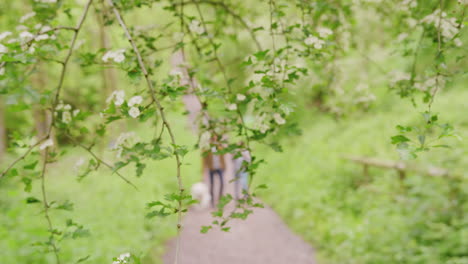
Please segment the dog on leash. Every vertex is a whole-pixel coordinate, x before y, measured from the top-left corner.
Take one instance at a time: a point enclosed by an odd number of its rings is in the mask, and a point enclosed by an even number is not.
[[[192,198],[198,200],[199,202],[198,204],[194,205],[195,208],[199,210],[209,207],[211,200],[211,195],[210,195],[208,186],[204,183],[202,182],[198,182],[193,185],[191,189]]]

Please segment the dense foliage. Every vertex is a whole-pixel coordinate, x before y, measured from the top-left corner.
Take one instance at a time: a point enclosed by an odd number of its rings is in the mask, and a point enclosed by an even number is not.
[[[197,154],[222,144],[222,151],[237,156],[246,149],[253,154],[252,162],[243,164],[250,175],[251,193],[282,181],[276,177],[255,179],[261,168],[276,170],[272,165],[265,165],[263,146],[281,153],[283,141],[290,147],[296,139],[324,143],[324,138],[309,132],[323,127],[306,124],[323,122],[331,117],[340,122],[357,122],[359,116],[378,118],[391,127],[369,126],[362,136],[384,133],[388,137],[376,139],[375,146],[395,145],[401,159],[424,158],[431,153],[460,153],[451,166],[462,166],[466,147],[456,145],[461,133],[454,128],[467,128],[455,115],[437,104],[440,94],[447,91],[466,99],[466,93],[459,92],[466,78],[465,17],[467,0],[316,0],[215,1],[207,0],[167,1],[145,0],[26,0],[0,2],[1,17],[0,44],[0,153],[3,157],[0,190],[12,193],[12,199],[2,198],[1,210],[7,212],[5,232],[14,225],[14,217],[41,219],[41,225],[20,225],[19,231],[27,245],[0,244],[16,252],[5,256],[7,262],[103,262],[115,257],[114,263],[139,262],[149,247],[136,248],[136,244],[156,238],[129,237],[133,255],[103,248],[101,244],[86,247],[93,221],[114,221],[110,219],[89,218],[77,202],[95,202],[84,199],[89,195],[105,198],[116,180],[90,176],[108,172],[120,179],[131,190],[142,200],[131,212],[148,218],[142,222],[150,233],[158,229],[155,224],[167,227],[171,220],[180,231],[182,214],[195,202],[186,190],[187,183],[197,178]],[[397,203],[378,200],[358,206],[373,196],[367,189],[354,188],[347,175],[360,175],[359,169],[345,173],[339,168],[320,178],[325,183],[324,195],[313,199],[314,205],[303,204],[311,197],[304,188],[299,192],[280,191],[296,195],[283,200],[291,208],[278,210],[295,219],[301,211],[320,223],[309,238],[324,246],[328,259],[351,263],[463,263],[467,262],[466,241],[466,195],[460,187],[467,184],[463,172],[451,178],[406,180],[407,192],[381,199],[398,199]],[[326,215],[349,221],[347,211],[356,216],[352,221],[363,221],[364,209],[389,205],[386,212],[377,211],[377,224],[395,224],[395,233],[375,234],[354,237],[350,234],[367,225],[336,221],[336,228],[314,219]],[[253,208],[262,206],[250,198],[241,201],[234,213],[223,212],[223,207],[232,197],[225,196],[213,223],[228,232],[231,218],[245,218]],[[346,136],[329,139],[324,149],[307,148],[308,144],[296,147],[307,156],[320,156],[317,150],[333,152],[328,166],[336,166],[336,156],[353,152],[350,148],[330,148],[335,144],[366,143]],[[377,250],[374,246],[399,243],[395,237],[406,230],[410,247]],[[436,204],[433,217],[427,217],[424,210],[417,218],[411,213],[429,198]],[[410,110],[392,112],[402,118],[382,115],[382,109],[398,108],[407,103],[413,104]],[[303,172],[295,172],[287,180],[307,188],[313,181],[303,182]],[[390,180],[375,183],[379,191],[400,192]],[[180,124],[187,118],[193,124],[196,140]],[[199,103],[199,114],[190,110],[187,99]],[[59,191],[60,187],[81,193],[75,197]],[[310,220],[301,218],[300,230],[309,228]],[[446,232],[423,232],[427,228],[445,228]],[[349,232],[338,239],[332,228]],[[210,140],[215,134],[221,139],[216,145]],[[77,178],[60,178],[63,171]],[[136,227],[122,227],[128,235]],[[163,231],[158,243],[171,234]],[[157,198],[146,194],[156,188]],[[442,233],[454,236],[443,241]],[[447,251],[431,254],[445,246]],[[324,125],[322,133],[332,133]],[[336,199],[332,204],[320,199]],[[155,170],[161,177],[151,177]],[[317,208],[322,201],[328,206]],[[102,217],[113,217],[108,211]],[[203,232],[215,226],[204,226]],[[375,155],[376,151],[359,154]]]

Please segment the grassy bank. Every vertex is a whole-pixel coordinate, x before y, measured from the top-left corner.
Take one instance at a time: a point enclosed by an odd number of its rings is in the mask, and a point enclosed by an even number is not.
[[[103,166],[79,183],[72,167],[80,157],[87,157],[85,152],[69,149],[69,153],[58,163],[51,164],[47,180],[47,188],[50,201],[62,202],[68,199],[73,205],[73,211],[51,210],[51,217],[55,227],[61,230],[65,227],[67,219],[71,219],[89,231],[89,235],[81,238],[63,240],[60,244],[60,257],[67,263],[75,263],[78,259],[89,256],[87,263],[112,263],[112,258],[126,252],[131,252],[144,258],[144,263],[160,263],[160,256],[164,251],[164,242],[175,235],[176,217],[145,219],[146,202],[163,199],[163,195],[177,191],[174,160],[148,163],[144,174],[139,178],[135,177],[134,168],[123,169],[122,173],[138,186],[138,192]],[[54,261],[52,253],[43,254],[42,247],[34,246],[34,243],[47,241],[47,226],[40,203],[26,204],[27,197],[41,197],[39,181],[34,181],[31,193],[23,192],[24,185],[16,178],[3,180],[0,184],[0,250],[0,263],[50,263]],[[199,158],[197,152],[190,152],[184,160],[183,174],[188,186],[199,177],[200,169]],[[185,117],[177,117],[175,122],[178,139],[181,144],[193,145],[196,140],[185,126]],[[144,139],[152,136],[152,132],[140,126],[136,132],[140,138]],[[105,150],[103,154],[109,162],[114,158],[115,154]]]
[[[385,101],[375,103],[381,107],[370,110],[373,114],[363,114],[339,121],[313,112],[301,115],[303,136],[283,139],[284,153],[274,153],[264,149],[268,165],[264,166],[257,181],[269,183],[269,189],[264,198],[287,222],[297,232],[316,247],[323,263],[468,263],[468,184],[466,180],[460,182],[411,173],[403,182],[399,181],[398,174],[394,171],[370,168],[371,181],[366,183],[361,166],[342,159],[342,155],[368,156],[398,161],[398,155],[389,138],[397,133],[394,127],[398,124],[405,125],[419,119],[418,112],[409,105],[391,103],[391,99],[381,99]],[[415,162],[424,166],[435,165],[466,175],[468,167],[468,145],[466,140],[449,139],[446,143],[450,144],[452,149],[435,149],[421,155]],[[433,110],[444,113],[440,118],[454,125],[462,138],[468,138],[467,105],[468,92],[450,91],[437,97]]]

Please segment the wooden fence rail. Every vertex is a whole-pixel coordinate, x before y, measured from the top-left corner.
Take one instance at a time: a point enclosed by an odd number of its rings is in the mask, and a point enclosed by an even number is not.
[[[432,166],[428,167],[424,167],[413,164],[408,163],[401,161],[396,161],[382,160],[374,158],[362,157],[348,156],[344,156],[343,158],[359,164],[363,165],[364,176],[368,177],[369,173],[368,171],[369,167],[377,167],[387,169],[392,169],[398,172],[401,180],[405,178],[407,172],[414,172],[430,176],[439,177],[445,177],[452,178],[456,175],[453,175],[446,169]]]

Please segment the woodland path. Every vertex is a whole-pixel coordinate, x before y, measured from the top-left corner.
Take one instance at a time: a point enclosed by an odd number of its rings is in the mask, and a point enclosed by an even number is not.
[[[278,215],[269,207],[255,209],[253,214],[249,215],[246,220],[232,220],[228,225],[232,229],[228,232],[222,232],[216,225],[206,234],[200,233],[201,226],[210,224],[213,220],[209,209],[191,210],[186,214],[183,223],[183,229],[181,233],[181,244],[179,260],[179,264],[295,264],[316,264],[312,247],[291,231]],[[164,264],[173,264],[175,252],[175,238],[167,243],[167,251],[163,258]],[[229,183],[228,189],[233,190],[233,183]],[[229,204],[224,210],[229,210]]]
[[[316,264],[312,247],[291,231],[278,215],[270,208],[266,206],[263,208],[257,208],[244,220],[233,219],[228,225],[232,229],[228,232],[219,231],[216,225],[206,234],[200,233],[201,226],[209,225],[214,220],[209,209],[201,210],[190,210],[185,216],[183,222],[183,228],[181,232],[179,264],[303,264]],[[188,126],[197,134],[197,119],[200,115],[201,103],[195,95],[189,93],[183,97],[183,101],[188,112]],[[197,81],[188,79],[188,71],[184,68],[185,62],[183,54],[179,52],[172,57],[173,69],[182,72],[184,76],[182,83],[190,86],[192,91]],[[226,157],[225,192],[234,193],[232,158]],[[173,264],[176,250],[176,240],[172,239],[167,245],[167,250],[162,260],[166,264]],[[227,205],[225,211],[231,210],[233,205]],[[206,122],[206,115],[201,122]]]

